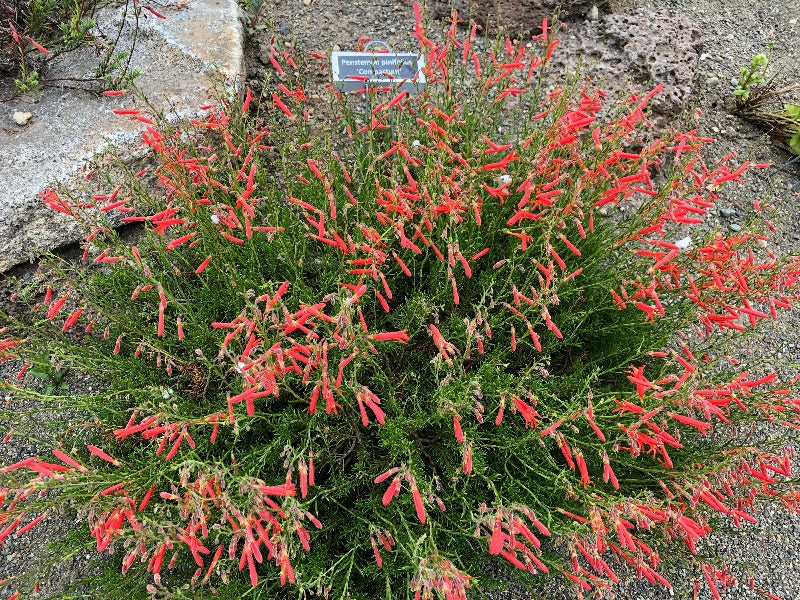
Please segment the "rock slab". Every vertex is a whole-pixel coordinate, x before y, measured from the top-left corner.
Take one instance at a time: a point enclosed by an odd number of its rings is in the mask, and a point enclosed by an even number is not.
[[[198,107],[215,99],[215,85],[237,86],[244,75],[243,34],[236,0],[191,0],[159,8],[165,20],[143,10],[131,66],[142,73],[134,82],[153,108],[133,95],[107,97],[51,84],[35,94],[15,98],[13,89],[0,89],[0,98],[9,98],[0,107],[0,273],[45,251],[79,240],[83,236],[72,220],[46,208],[39,197],[41,191],[56,183],[76,190],[87,160],[100,151],[111,149],[123,160],[135,158],[141,151],[138,144],[142,123],[112,114],[112,109],[121,108],[162,111],[169,116],[184,117],[196,114]],[[85,78],[98,63],[90,47],[63,57],[47,71],[47,78]],[[123,20],[122,9],[107,9],[99,15],[97,36],[99,41],[112,39]],[[129,47],[134,23],[129,14],[124,23],[121,48]],[[14,113],[32,113],[23,125],[13,119]]]

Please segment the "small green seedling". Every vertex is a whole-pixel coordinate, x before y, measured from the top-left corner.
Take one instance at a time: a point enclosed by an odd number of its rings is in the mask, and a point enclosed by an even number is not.
[[[749,66],[740,68],[741,73],[736,88],[733,92],[737,112],[764,130],[780,145],[793,154],[800,155],[800,103],[789,101],[790,94],[800,89],[800,85],[795,84],[778,87],[774,77],[765,77],[770,63],[768,56],[760,52],[751,60]]]
[[[751,88],[755,85],[761,84],[765,81],[764,76],[769,65],[769,57],[765,54],[759,52],[751,61],[749,67],[740,67],[740,76],[738,82],[737,87],[734,91],[734,95],[738,106],[746,103],[750,96]]]
[[[55,362],[50,354],[45,352],[40,357],[41,360],[36,360],[33,367],[29,371],[30,375],[47,383],[43,394],[48,396],[65,392],[68,388],[65,378],[69,371],[69,368],[59,363]]]

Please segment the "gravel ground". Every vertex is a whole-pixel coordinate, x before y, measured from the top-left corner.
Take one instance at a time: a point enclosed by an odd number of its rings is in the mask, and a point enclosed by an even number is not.
[[[53,570],[49,568],[57,557],[48,547],[49,542],[62,539],[72,530],[86,525],[85,519],[77,520],[75,513],[57,513],[53,512],[24,536],[10,535],[0,553],[0,581],[31,571],[41,570],[35,577],[40,584],[38,593],[29,594],[31,598],[60,598],[78,581],[95,570],[88,562],[96,553],[92,550],[87,535],[87,548],[59,562]],[[58,429],[45,426],[49,422],[60,422],[68,428],[82,423],[81,416],[73,412],[59,411],[57,405],[49,410],[36,401],[20,398],[4,390],[0,397],[4,409],[12,409],[16,417],[13,423],[0,421],[4,431],[8,425],[14,429],[8,441],[0,445],[0,464],[8,465],[31,456],[45,457],[51,448],[58,447],[57,439]],[[6,310],[9,297],[14,293],[16,285],[30,285],[34,280],[36,272],[32,266],[24,265],[4,274],[16,276],[18,282],[13,285],[10,279],[0,278],[0,302]],[[89,394],[95,384],[89,376],[68,371],[57,389],[52,390],[52,395]],[[22,365],[15,360],[0,364],[0,380],[16,383],[16,375]],[[26,386],[39,392],[46,392],[48,382],[33,376],[29,372],[23,381]],[[0,597],[6,598],[20,588],[13,580],[0,587]]]
[[[796,0],[729,0],[615,0],[610,7],[616,12],[665,10],[688,18],[702,33],[703,53],[696,79],[696,107],[703,110],[696,123],[702,133],[718,139],[714,152],[721,156],[730,151],[757,161],[783,165],[792,157],[764,139],[759,131],[730,113],[730,95],[741,64],[774,43],[773,62],[782,67],[781,78],[788,82],[800,82],[800,3]],[[351,50],[360,36],[385,40],[402,49],[411,42],[407,33],[413,21],[410,1],[375,0],[355,6],[351,0],[263,0],[246,49],[251,87],[257,88],[266,70],[266,48],[273,31],[295,41],[302,51],[326,53],[333,49]],[[764,506],[757,511],[758,523],[737,531],[715,533],[707,547],[730,564],[743,585],[734,590],[722,590],[721,597],[731,600],[765,598],[757,590],[765,590],[784,600],[800,600],[800,516],[789,515],[778,507]],[[746,178],[744,185],[730,190],[719,212],[708,225],[734,229],[748,213],[754,199],[777,203],[780,218],[777,222],[776,242],[781,253],[796,253],[800,247],[800,166],[796,163],[778,171],[778,166]],[[76,526],[73,516],[53,514],[22,538],[11,537],[0,553],[0,581],[48,559],[47,542],[63,535]],[[777,325],[762,331],[762,337],[745,343],[742,350],[747,360],[771,359],[800,364],[800,310],[795,310]],[[692,581],[701,575],[678,565],[666,574],[676,587],[673,591],[653,587],[630,574],[617,593],[620,600],[703,599],[712,597],[703,589],[695,597]],[[8,464],[52,447],[49,434],[35,419],[24,418],[16,429],[27,428],[34,441],[17,434],[0,447],[0,464]],[[42,581],[41,593],[29,597],[61,596],[68,585],[87,573],[89,553],[79,553]],[[559,600],[574,597],[574,592],[549,583],[537,596]],[[531,597],[509,584],[508,590],[492,594],[494,599],[515,600]],[[71,391],[85,390],[93,382],[75,373],[66,379]],[[11,378],[16,371],[15,365],[6,364],[0,370],[0,377]],[[13,584],[0,585],[0,597],[7,597],[14,589]],[[17,269],[18,276],[30,281],[33,269]],[[12,290],[0,285],[0,302],[4,302]],[[35,407],[24,403],[14,405],[21,413]],[[18,402],[8,395],[0,399],[7,403]],[[41,385],[40,381],[27,377],[31,385]],[[745,585],[751,576],[755,591]]]

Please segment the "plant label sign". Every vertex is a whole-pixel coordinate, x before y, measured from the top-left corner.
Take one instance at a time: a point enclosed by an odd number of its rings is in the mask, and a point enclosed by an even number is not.
[[[388,87],[413,94],[421,92],[425,87],[425,77],[422,69],[425,64],[424,56],[412,53],[346,52],[336,51],[331,54],[333,82],[335,89],[345,92],[362,91],[367,87]]]

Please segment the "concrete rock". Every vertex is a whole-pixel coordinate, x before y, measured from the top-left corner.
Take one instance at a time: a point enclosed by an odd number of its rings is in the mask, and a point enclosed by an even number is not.
[[[493,29],[498,25],[510,32],[536,31],[544,18],[551,19],[560,8],[560,20],[565,21],[584,19],[595,5],[602,6],[603,2],[596,0],[457,0],[436,0],[433,5],[434,14],[439,18],[450,17],[452,7],[457,10],[460,18],[466,19],[469,15],[482,26]]]
[[[236,0],[194,0],[185,9],[178,6],[159,9],[167,18],[161,20],[150,14],[140,20],[140,28],[131,66],[142,71],[135,83],[151,106],[132,95],[107,97],[50,85],[36,95],[17,97],[8,103],[10,111],[29,112],[34,116],[25,130],[0,130],[0,272],[41,253],[84,237],[73,221],[46,208],[39,197],[40,192],[57,182],[77,191],[86,161],[99,151],[111,148],[122,160],[132,160],[143,152],[137,143],[144,126],[139,122],[111,114],[114,108],[136,108],[146,112],[159,111],[178,118],[197,114],[199,106],[215,99],[214,79],[228,85],[237,85],[244,73],[243,36]],[[47,74],[49,79],[86,77],[97,64],[92,48],[84,48],[54,62]],[[109,8],[98,14],[98,41],[113,35],[123,16],[120,8]],[[120,48],[130,47],[131,24],[128,20]],[[10,90],[0,89],[0,97],[11,97]]]
[[[559,66],[576,66],[579,57],[583,57],[583,71],[592,77],[593,81],[611,96],[629,92],[634,85],[647,87],[664,82],[664,90],[653,98],[650,103],[651,117],[657,126],[663,126],[686,109],[695,89],[694,81],[700,55],[700,33],[686,18],[660,12],[645,14],[612,14],[601,17],[598,22],[573,23],[561,36],[561,43],[554,56],[556,72]]]

